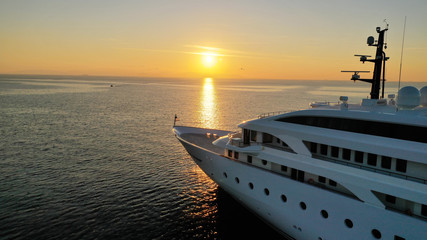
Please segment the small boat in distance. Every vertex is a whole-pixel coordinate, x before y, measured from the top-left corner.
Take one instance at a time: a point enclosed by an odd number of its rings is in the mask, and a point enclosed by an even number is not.
[[[397,99],[394,94],[384,98],[384,77],[385,63],[388,59],[384,51],[384,34],[389,28],[382,29],[378,27],[376,31],[379,36],[377,40],[369,36],[367,44],[376,48],[375,58],[365,55],[357,55],[362,62],[374,62],[373,79],[362,79],[356,70],[351,79],[355,81],[363,81],[371,84],[370,98],[362,100],[361,104],[349,104],[347,96],[341,96],[338,104],[323,102],[312,103],[310,109],[286,113],[261,115],[257,119],[242,122],[239,126],[242,132],[236,132],[174,125],[173,132],[195,162],[210,178],[239,202],[289,239],[389,239],[400,240],[427,239],[427,88],[405,87],[399,90]]]

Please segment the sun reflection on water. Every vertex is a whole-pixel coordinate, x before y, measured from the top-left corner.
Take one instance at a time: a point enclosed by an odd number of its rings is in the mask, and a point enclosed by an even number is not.
[[[218,122],[217,122],[215,117],[217,109],[216,95],[213,80],[212,78],[205,78],[204,81],[203,88],[201,92],[200,103],[200,123],[201,121],[203,127],[208,128],[217,128]]]

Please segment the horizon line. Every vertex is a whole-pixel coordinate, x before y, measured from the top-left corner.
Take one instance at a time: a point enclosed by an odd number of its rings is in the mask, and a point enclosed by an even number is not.
[[[42,79],[50,77],[75,77],[82,78],[87,77],[110,78],[119,78],[117,77],[126,78],[132,78],[136,79],[138,78],[167,79],[173,79],[192,80],[209,78],[221,80],[273,80],[296,81],[352,81],[354,80],[346,79],[337,80],[335,79],[297,79],[275,78],[237,78],[229,77],[231,78],[224,77],[220,77],[216,78],[211,76],[201,77],[162,77],[146,76],[124,75],[103,75],[81,74],[30,74],[26,73],[22,74],[18,73],[0,73],[0,78],[5,76],[10,77],[14,77],[17,79],[21,79],[26,76],[38,77]],[[397,82],[399,81],[386,80],[386,82]],[[411,82],[418,82],[418,81],[408,81]],[[424,81],[419,81],[420,82]]]

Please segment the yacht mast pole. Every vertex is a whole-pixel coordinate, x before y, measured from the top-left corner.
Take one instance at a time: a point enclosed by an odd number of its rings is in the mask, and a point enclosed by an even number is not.
[[[375,58],[371,59],[368,59],[369,55],[354,55],[360,57],[360,61],[364,63],[365,62],[374,62],[374,70],[372,79],[363,79],[357,74],[360,72],[370,72],[368,71],[341,71],[344,72],[353,72],[355,73],[350,80],[367,82],[371,84],[371,90],[370,94],[372,99],[380,99],[381,77],[382,69],[385,73],[385,62],[389,59],[383,50],[384,46],[386,49],[386,45],[384,42],[384,37],[385,33],[388,29],[388,23],[387,26],[383,31],[380,27],[375,28],[379,36],[377,41],[372,36],[368,37],[367,42],[369,46],[376,46],[377,48]],[[384,74],[383,76],[383,81],[385,81]],[[384,83],[383,86],[384,89]]]
[[[370,96],[371,94],[371,99],[379,99],[380,92],[381,76],[382,67],[383,61],[385,61],[383,54],[384,38],[385,31],[389,30],[386,28],[382,30],[381,31],[379,27],[377,29],[377,33],[379,33],[377,44],[376,43],[377,49],[375,59],[372,60],[375,64],[374,68],[372,86]]]

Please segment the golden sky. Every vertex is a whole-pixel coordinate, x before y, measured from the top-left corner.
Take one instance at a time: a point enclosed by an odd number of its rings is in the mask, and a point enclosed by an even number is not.
[[[349,79],[351,74],[342,74],[341,70],[373,70],[372,63],[361,64],[353,54],[374,54],[375,48],[366,46],[366,38],[371,35],[377,37],[375,30],[376,26],[385,27],[384,19],[390,24],[387,36],[388,48],[385,53],[391,58],[387,63],[387,80],[398,81],[404,19],[407,15],[407,22],[403,57],[402,80],[411,81],[427,81],[427,1],[423,0],[360,0],[356,1],[342,0],[303,0],[299,1],[285,0],[260,1],[250,0],[219,0],[215,1],[193,0],[123,0],[119,1],[107,0],[1,0],[0,5],[0,73],[15,74],[29,74],[102,75],[195,78],[207,77],[222,78],[231,78],[340,80]]]

